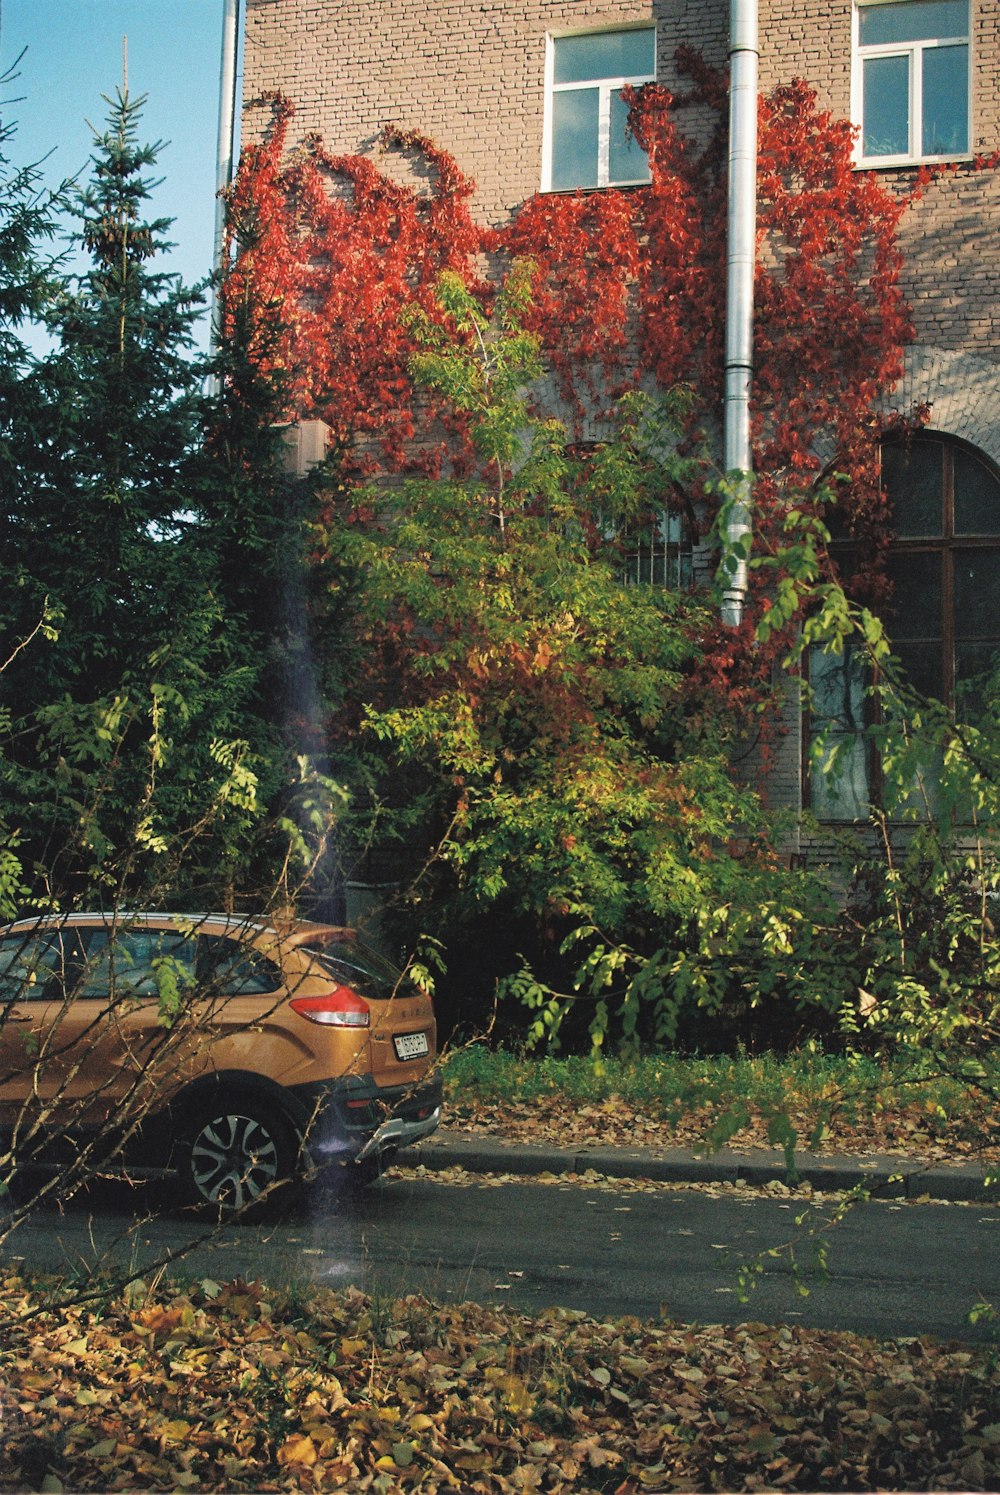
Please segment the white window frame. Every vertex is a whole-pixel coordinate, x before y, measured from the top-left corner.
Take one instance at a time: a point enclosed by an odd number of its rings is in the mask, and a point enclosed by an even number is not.
[[[637,87],[656,80],[656,27],[647,22],[630,25],[580,29],[548,34],[546,48],[542,180],[542,192],[598,190],[649,183],[649,174],[625,180],[610,180],[610,165],[611,99],[626,85]],[[553,114],[553,98],[556,93],[595,88],[599,90],[598,145],[598,180],[596,184],[572,188],[552,188],[552,160],[554,125]],[[554,80],[556,43],[566,38],[584,35],[617,35],[627,31],[653,31],[654,63],[652,74],[586,80],[582,82],[556,84]]]
[[[967,30],[964,35],[906,42],[862,46],[860,39],[860,18],[862,10],[904,2],[906,0],[855,0],[852,21],[852,118],[859,130],[855,151],[856,164],[869,169],[925,162],[963,160],[972,157],[972,0],[967,0]],[[921,149],[923,126],[923,57],[925,52],[963,43],[967,48],[968,85],[967,89],[966,151],[939,155],[925,155]],[[864,62],[870,58],[907,56],[909,63],[909,148],[904,154],[864,156]]]

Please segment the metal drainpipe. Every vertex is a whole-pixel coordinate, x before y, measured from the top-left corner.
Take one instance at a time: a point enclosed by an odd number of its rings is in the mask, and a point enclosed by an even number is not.
[[[217,149],[216,196],[213,266],[217,273],[221,271],[225,237],[226,205],[222,195],[232,182],[234,170],[238,39],[239,35],[239,0],[224,0],[224,5],[220,73],[219,110]],[[218,347],[218,287],[213,286],[211,320],[211,334],[213,349]]]
[[[750,393],[753,345],[753,306],[756,227],[758,25],[758,0],[730,0],[730,98],[728,174],[728,220],[724,419],[724,472],[739,475],[732,508],[724,533],[727,549],[751,534],[750,495],[752,460],[750,437]],[[727,626],[740,626],[748,583],[748,566],[743,560],[726,582],[720,615]]]

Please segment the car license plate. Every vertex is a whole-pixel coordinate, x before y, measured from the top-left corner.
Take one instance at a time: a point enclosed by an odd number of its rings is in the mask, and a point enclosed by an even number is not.
[[[414,1033],[394,1036],[394,1044],[397,1058],[402,1061],[413,1059],[427,1055],[429,1051],[427,1037],[424,1032]]]

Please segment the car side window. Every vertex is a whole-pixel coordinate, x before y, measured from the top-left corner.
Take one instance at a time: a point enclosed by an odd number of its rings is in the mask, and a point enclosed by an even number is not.
[[[140,999],[160,999],[168,989],[172,994],[194,986],[195,939],[178,931],[136,929],[96,929],[89,932],[86,963],[82,979],[76,993],[77,997],[102,999],[123,996]]]
[[[197,970],[199,986],[212,995],[230,996],[273,993],[282,985],[281,973],[277,966],[245,941],[223,936],[202,934],[198,938],[198,955]]]
[[[79,973],[82,960],[82,951],[78,931],[57,929],[34,934],[11,935],[0,943],[0,1002],[17,1002],[60,998],[71,989]]]

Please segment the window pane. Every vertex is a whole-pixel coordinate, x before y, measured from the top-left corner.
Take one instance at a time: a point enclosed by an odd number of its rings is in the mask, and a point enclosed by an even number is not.
[[[868,744],[864,738],[831,733],[813,762],[810,789],[811,808],[814,815],[823,820],[862,820],[868,817],[871,801],[868,773]]]
[[[670,588],[690,587],[692,580],[692,554],[684,516],[674,511],[663,511],[649,527],[637,529],[634,533],[621,535],[625,546],[623,578],[631,584],[646,584]],[[613,530],[608,538],[615,537]]]
[[[993,642],[961,643],[956,646],[956,672],[955,701],[956,715],[960,721],[975,723],[981,719],[992,702],[991,685],[1000,683],[997,673],[1000,668],[1000,644]]]
[[[955,500],[955,533],[959,535],[983,535],[1000,534],[1000,481],[982,462],[961,447],[955,447],[953,452]]]
[[[954,602],[956,639],[1000,639],[1000,611],[997,604],[1000,593],[1000,549],[977,551],[956,550],[954,554]]]
[[[161,992],[156,968],[160,961],[169,960],[180,986],[194,985],[194,940],[177,932],[135,929],[126,931],[117,930],[112,940],[107,930],[88,931],[87,958],[84,978],[77,992],[78,996],[104,1000],[109,994],[156,998]]]
[[[628,108],[620,93],[616,93],[611,100],[609,168],[609,179],[611,183],[620,182],[644,181],[649,179],[649,169],[647,155],[627,130]]]
[[[940,701],[945,697],[945,684],[943,674],[943,651],[941,642],[907,642],[897,643],[893,641],[893,651],[899,658],[909,684],[922,695]]]
[[[853,820],[866,818],[871,800],[868,769],[869,745],[864,735],[865,717],[864,671],[860,656],[849,648],[840,656],[814,649],[809,655],[809,681],[812,694],[813,747],[810,796],[812,812],[822,819]]]
[[[309,944],[305,948],[329,974],[364,998],[382,1001],[392,998],[402,982],[402,975],[396,967],[372,950],[354,943],[333,941],[320,945]]]
[[[863,154],[866,159],[909,154],[909,56],[905,56],[869,58],[864,61],[863,87]]]
[[[0,947],[0,1002],[61,997],[71,983],[72,973],[79,968],[79,953],[74,931],[58,931],[36,935],[23,934],[9,937]]]
[[[598,127],[599,93],[597,89],[582,89],[553,94],[553,121],[551,185],[554,190],[582,187],[595,187],[598,183]]]
[[[937,537],[943,533],[943,449],[939,442],[915,442],[909,447],[887,445],[881,449],[882,485],[891,503],[896,533],[900,538]]]
[[[927,49],[923,56],[922,154],[927,155],[961,154],[968,150],[968,49],[965,45]]]
[[[892,3],[861,7],[859,14],[859,38],[862,45],[880,45],[919,40],[945,39],[968,36],[968,0],[905,0],[905,3]]]
[[[619,78],[653,77],[655,65],[655,31],[651,29],[598,33],[554,39],[554,80],[555,84]]]
[[[914,554],[896,553],[891,555],[887,565],[887,574],[893,589],[891,605],[886,609],[886,625],[894,647],[901,640],[941,640],[943,636],[942,618],[941,554],[937,552],[919,552]]]
[[[996,718],[1000,688],[1000,648],[994,642],[957,645],[956,656],[955,711],[957,720],[975,725],[985,725]]]
[[[809,656],[809,682],[812,695],[812,709],[814,718],[819,724],[832,723],[845,732],[853,733],[863,731],[865,702],[863,672],[855,652],[849,650],[839,655],[816,649]]]
[[[197,974],[199,986],[206,989],[212,995],[240,995],[250,993],[271,993],[277,991],[282,985],[280,970],[251,946],[241,940],[212,935],[199,935],[198,940]]]

